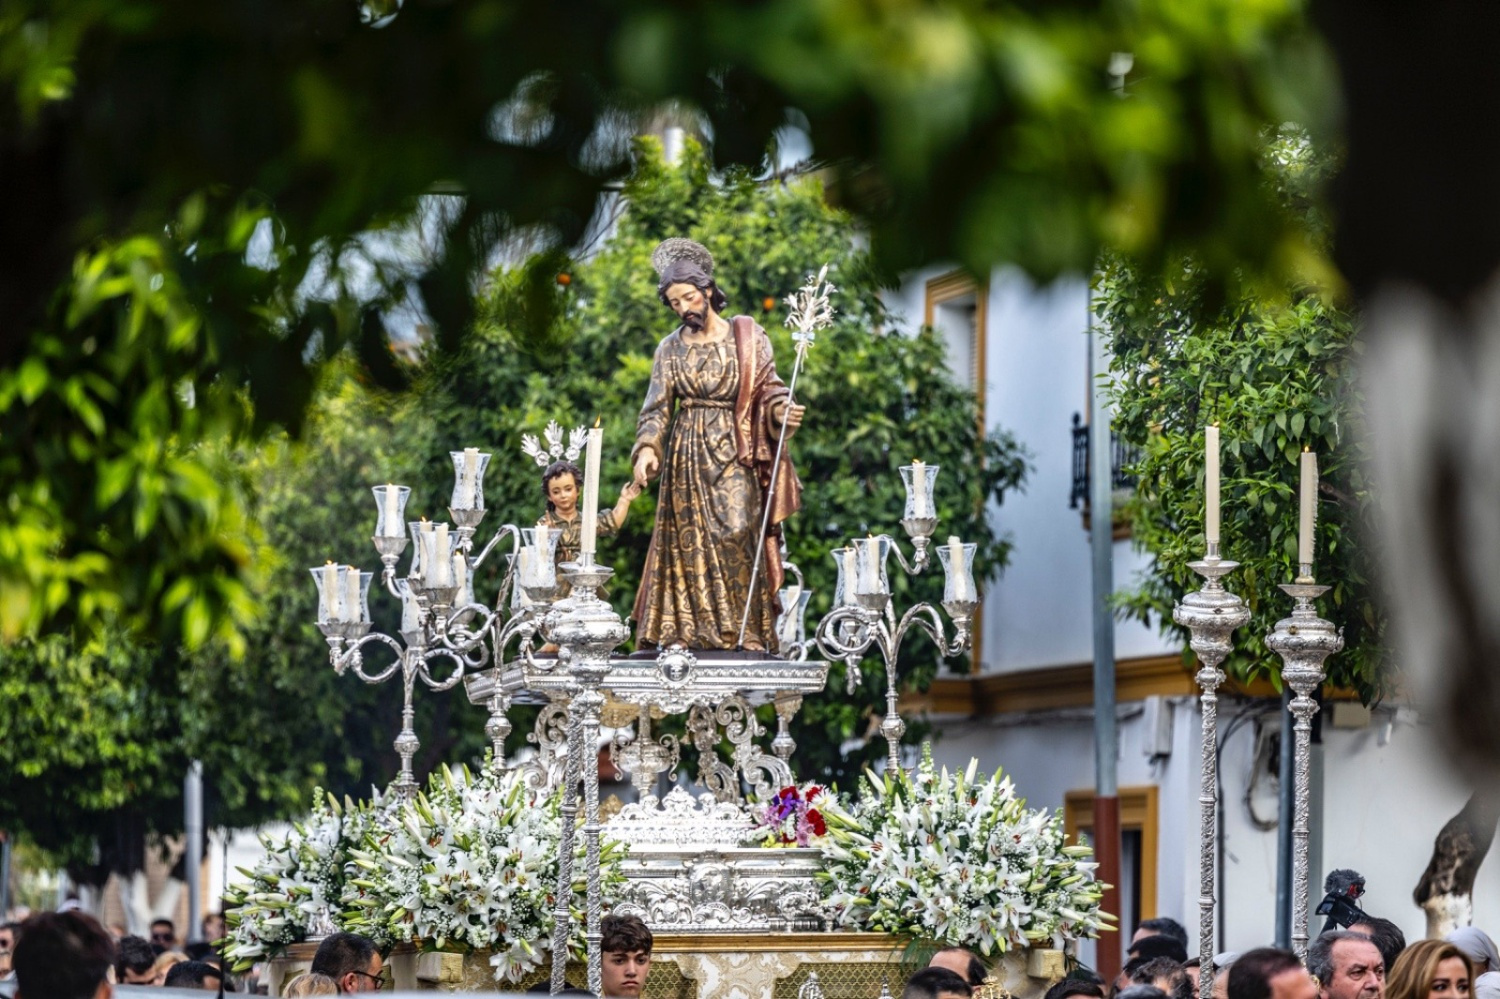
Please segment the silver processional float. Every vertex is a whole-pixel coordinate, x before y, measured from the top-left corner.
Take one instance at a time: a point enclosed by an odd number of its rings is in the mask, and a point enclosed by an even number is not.
[[[657,931],[746,933],[826,928],[814,876],[820,865],[816,848],[761,850],[742,846],[754,826],[742,789],[747,787],[764,800],[793,781],[791,723],[805,696],[824,690],[829,663],[810,657],[815,649],[846,664],[852,692],[865,654],[878,650],[887,673],[886,715],[879,729],[889,743],[888,767],[901,766],[897,676],[898,649],[913,627],[928,634],[946,657],[967,649],[978,595],[972,573],[976,545],[953,538],[935,547],[946,578],[942,609],[921,602],[896,615],[887,570],[890,554],[908,574],[925,571],[937,522],[933,494],[939,468],[916,461],[900,469],[907,495],[902,525],[914,547],[910,562],[890,534],[854,539],[831,553],[838,573],[833,605],[808,642],[803,617],[809,594],[797,565],[786,562],[775,653],[691,649],[675,644],[647,653],[618,654],[632,631],[599,592],[614,572],[596,561],[601,429],[568,432],[554,420],[541,441],[527,436],[522,449],[538,461],[585,459],[578,558],[557,564],[558,531],[506,522],[480,548],[475,537],[485,514],[484,477],[492,455],[473,447],[451,452],[455,477],[446,522],[406,519],[411,488],[393,483],[372,487],[378,514],[372,541],[381,559],[380,587],[402,604],[399,635],[372,632],[368,593],[375,573],[331,562],[311,570],[318,593],[318,617],[333,668],[375,685],[399,676],[403,691],[402,726],[394,744],[401,766],[390,792],[398,800],[416,795],[413,697],[418,683],[441,692],[463,683],[470,700],[487,708],[492,769],[510,771],[535,788],[564,788],[553,947],[552,990],[563,988],[577,818],[581,794],[588,988],[601,991],[599,746],[607,704],[614,715],[611,759],[631,776],[639,797],[608,820],[610,836],[629,845],[622,899],[613,912],[639,914]],[[826,266],[786,301],[797,357],[786,395],[790,406],[806,353],[834,316]],[[676,737],[652,738],[652,721],[685,715],[686,738],[698,752],[700,796],[677,787],[658,800],[657,776],[677,768],[681,747]],[[530,759],[512,763],[505,754],[509,710],[516,704],[540,704]],[[508,542],[507,565],[493,606],[475,598],[475,574]],[[713,267],[706,250],[684,239],[665,243],[656,256],[685,255]],[[765,750],[755,708],[773,703],[779,729]],[[750,590],[760,580],[770,509],[762,517]],[[388,666],[371,669],[364,650],[381,644],[394,655]],[[788,436],[784,418],[776,442],[771,493]],[[396,565],[409,543],[414,550],[407,574],[398,578]],[[742,646],[750,613],[748,598],[738,629]],[[733,747],[727,761],[718,754],[722,741]]]

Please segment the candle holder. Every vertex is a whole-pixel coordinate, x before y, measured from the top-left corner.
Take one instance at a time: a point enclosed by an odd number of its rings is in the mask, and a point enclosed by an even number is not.
[[[919,574],[927,563],[925,539],[910,563],[889,535],[853,539],[849,546],[833,551],[838,573],[833,610],[819,622],[814,639],[825,656],[844,660],[851,694],[861,679],[859,664],[872,646],[880,652],[887,676],[886,713],[879,730],[888,743],[888,767],[893,771],[900,767],[900,739],[906,728],[898,710],[897,667],[900,645],[914,626],[927,633],[945,659],[969,648],[972,615],[979,605],[972,578],[973,545],[965,545],[953,538],[946,555],[940,548],[940,558],[948,574],[943,605],[954,625],[954,639],[949,642],[943,617],[931,603],[916,603],[898,618],[893,610],[885,559],[893,550],[902,569],[910,575]],[[908,506],[912,504],[915,489],[910,465],[901,473],[908,484]],[[929,526],[923,517],[915,526],[927,530],[924,540],[936,527],[936,517]],[[930,486],[937,466],[928,466],[929,475],[916,480]]]
[[[1309,873],[1308,866],[1311,718],[1319,708],[1312,696],[1325,678],[1323,664],[1327,657],[1343,649],[1342,630],[1318,616],[1312,602],[1330,588],[1314,581],[1311,564],[1302,562],[1296,582],[1279,587],[1296,601],[1291,615],[1279,621],[1266,637],[1266,644],[1283,660],[1282,679],[1296,694],[1288,707],[1294,718],[1294,768],[1295,780],[1293,838],[1293,949],[1300,958],[1305,956],[1309,937],[1308,932]]]
[[[387,586],[394,577],[396,563],[408,542],[407,532],[402,528],[405,509],[411,493],[410,487],[389,484],[372,487],[378,510],[376,530],[371,540],[380,556],[383,564],[382,580]]]
[[[1199,990],[1201,999],[1212,999],[1215,910],[1216,900],[1217,788],[1217,690],[1226,677],[1220,666],[1232,650],[1231,633],[1248,622],[1251,613],[1241,598],[1225,589],[1221,578],[1238,567],[1238,563],[1220,558],[1217,542],[1208,544],[1205,558],[1188,565],[1206,581],[1200,590],[1186,594],[1173,610],[1173,621],[1190,631],[1190,645],[1201,665],[1195,679],[1201,688],[1200,845],[1200,962],[1204,970]]]
[[[457,588],[453,573],[452,558],[453,548],[446,523],[428,524],[421,533],[422,554],[422,586],[434,610],[442,611],[452,605]]]
[[[890,588],[886,568],[886,559],[892,546],[890,536],[884,535],[853,540],[852,545],[855,551],[855,562],[857,573],[855,583],[855,596],[859,605],[874,610],[884,607],[889,600]]]
[[[518,526],[502,524],[477,557],[471,557],[473,530],[483,516],[483,477],[490,455],[475,453],[472,490],[464,490],[465,452],[453,452],[457,482],[451,511],[459,530],[450,536],[445,525],[424,520],[405,521],[411,488],[393,484],[371,487],[377,506],[377,524],[371,541],[381,558],[383,587],[401,602],[401,622],[396,637],[372,632],[368,599],[373,574],[360,572],[352,596],[349,587],[351,567],[331,565],[311,570],[318,593],[318,625],[328,641],[330,664],[339,675],[352,670],[364,683],[379,684],[400,676],[403,693],[402,723],[393,745],[402,763],[390,791],[400,799],[414,796],[418,784],[411,764],[421,745],[413,729],[413,695],[418,682],[435,691],[446,691],[490,660],[489,642],[497,658],[511,642],[519,642],[520,655],[530,657],[531,643],[547,608],[545,602],[505,612],[507,587],[515,585],[513,574],[506,574],[494,611],[474,598],[475,571],[501,540],[512,539],[512,558],[522,536]],[[492,766],[505,770],[504,740],[511,730],[506,714],[511,696],[501,684],[490,699],[491,715],[486,727],[494,749]],[[365,648],[384,645],[394,653],[394,661],[379,670],[366,667]],[[406,578],[396,577],[396,563],[410,540],[413,556]],[[453,667],[446,675],[434,667],[445,658]]]
[[[807,655],[807,642],[805,620],[805,613],[812,591],[808,590],[799,569],[791,562],[783,561],[783,571],[796,580],[782,588],[778,595],[782,610],[777,620],[776,631],[778,638],[778,647],[783,658],[796,661],[804,661]]]
[[[978,605],[977,590],[973,578],[973,563],[977,550],[977,544],[960,542],[953,537],[947,545],[938,548],[939,558],[945,573],[943,607],[957,627],[967,629],[972,616]]]
[[[927,552],[929,541],[936,528],[937,520],[933,494],[939,466],[914,461],[911,465],[901,466],[899,470],[905,487],[906,499],[901,525],[913,542],[914,548],[913,568],[919,573],[926,565],[928,560]]]
[[[457,546],[466,551],[471,549],[473,533],[485,515],[483,487],[484,477],[492,454],[466,449],[459,451],[450,451],[450,457],[454,468],[455,482],[449,506],[450,515],[457,529]]]
[[[519,582],[530,601],[547,603],[557,598],[560,593],[556,562],[556,550],[562,533],[543,527],[521,529],[523,544],[518,559]]]
[[[837,579],[834,592],[834,606],[839,607],[854,606],[859,603],[855,595],[855,583],[858,574],[855,565],[856,551],[851,545],[830,550],[830,556],[834,559],[837,571]]]

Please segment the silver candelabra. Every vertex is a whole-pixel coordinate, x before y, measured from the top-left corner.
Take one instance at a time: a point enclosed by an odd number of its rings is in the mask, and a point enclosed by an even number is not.
[[[1195,677],[1201,689],[1200,860],[1200,961],[1203,969],[1199,989],[1201,999],[1212,999],[1216,891],[1217,747],[1217,688],[1226,680],[1221,665],[1232,649],[1231,632],[1249,622],[1250,611],[1241,598],[1225,589],[1221,578],[1238,567],[1238,563],[1220,558],[1217,543],[1209,543],[1205,558],[1188,565],[1206,581],[1200,590],[1186,594],[1173,610],[1173,621],[1190,630],[1190,644],[1201,666]]]
[[[331,666],[340,674],[350,670],[366,684],[379,684],[399,675],[403,689],[402,725],[394,743],[401,767],[391,790],[399,799],[414,796],[417,784],[411,761],[421,746],[413,725],[413,694],[418,681],[435,691],[449,690],[492,659],[498,663],[506,646],[516,640],[527,657],[547,604],[558,592],[551,562],[556,538],[536,540],[536,531],[503,524],[477,555],[473,553],[475,533],[484,516],[483,477],[490,455],[471,448],[451,453],[455,471],[455,485],[449,508],[454,530],[446,522],[403,521],[411,490],[401,485],[374,486],[378,520],[372,541],[382,561],[381,585],[402,604],[399,637],[372,631],[368,593],[374,574],[331,562],[311,570],[318,593],[318,624],[328,643]],[[472,580],[493,550],[506,538],[512,539],[512,569],[505,574],[495,609],[475,600]],[[510,696],[496,684],[486,731],[493,743],[493,767],[504,770],[504,739],[511,729],[505,716]],[[396,656],[391,664],[379,670],[368,669],[364,656],[366,646],[386,645]],[[541,546],[530,564],[534,571],[518,578],[513,566],[523,543]],[[395,566],[410,542],[414,551],[408,575],[398,579]],[[433,665],[444,658],[454,666],[448,676],[435,675]],[[516,598],[508,609],[503,596],[514,586]]]
[[[838,570],[833,610],[818,623],[815,640],[825,655],[845,661],[850,693],[860,681],[859,664],[873,645],[879,651],[885,666],[887,712],[879,730],[888,742],[888,764],[892,771],[900,767],[900,739],[906,729],[898,709],[897,665],[900,645],[914,624],[926,632],[946,659],[967,649],[971,633],[971,617],[979,604],[971,570],[976,546],[953,537],[937,549],[946,575],[943,607],[954,626],[954,637],[950,644],[943,618],[931,603],[916,603],[897,619],[893,605],[887,571],[888,557],[893,550],[902,569],[910,575],[920,574],[929,563],[928,549],[937,521],[932,493],[939,466],[915,462],[900,469],[908,493],[902,526],[913,541],[914,553],[910,563],[889,534],[858,539],[832,553]]]
[[[1282,679],[1296,694],[1288,707],[1295,719],[1294,730],[1295,815],[1293,827],[1293,948],[1299,957],[1305,957],[1309,938],[1308,930],[1309,874],[1308,866],[1311,720],[1318,707],[1312,696],[1325,678],[1323,664],[1327,657],[1343,649],[1342,630],[1318,616],[1312,602],[1330,588],[1314,581],[1311,563],[1303,562],[1296,582],[1279,587],[1296,601],[1292,614],[1278,622],[1266,636],[1266,645],[1283,660]]]

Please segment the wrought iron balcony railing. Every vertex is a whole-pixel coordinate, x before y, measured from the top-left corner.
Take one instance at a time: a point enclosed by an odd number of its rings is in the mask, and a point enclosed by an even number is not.
[[[1081,504],[1087,510],[1090,493],[1090,426],[1083,423],[1081,413],[1074,412],[1072,419],[1072,482],[1069,500],[1069,507],[1076,510]],[[1128,491],[1135,488],[1136,478],[1122,470],[1138,460],[1139,450],[1124,443],[1116,432],[1111,431],[1111,479],[1113,491]]]

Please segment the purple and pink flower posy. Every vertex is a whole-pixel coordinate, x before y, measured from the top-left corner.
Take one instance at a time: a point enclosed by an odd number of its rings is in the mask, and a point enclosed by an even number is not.
[[[757,830],[765,834],[766,845],[803,846],[814,845],[813,841],[826,835],[827,827],[823,816],[816,805],[827,792],[821,785],[809,784],[801,788],[794,786],[784,787],[761,808],[757,820]]]

